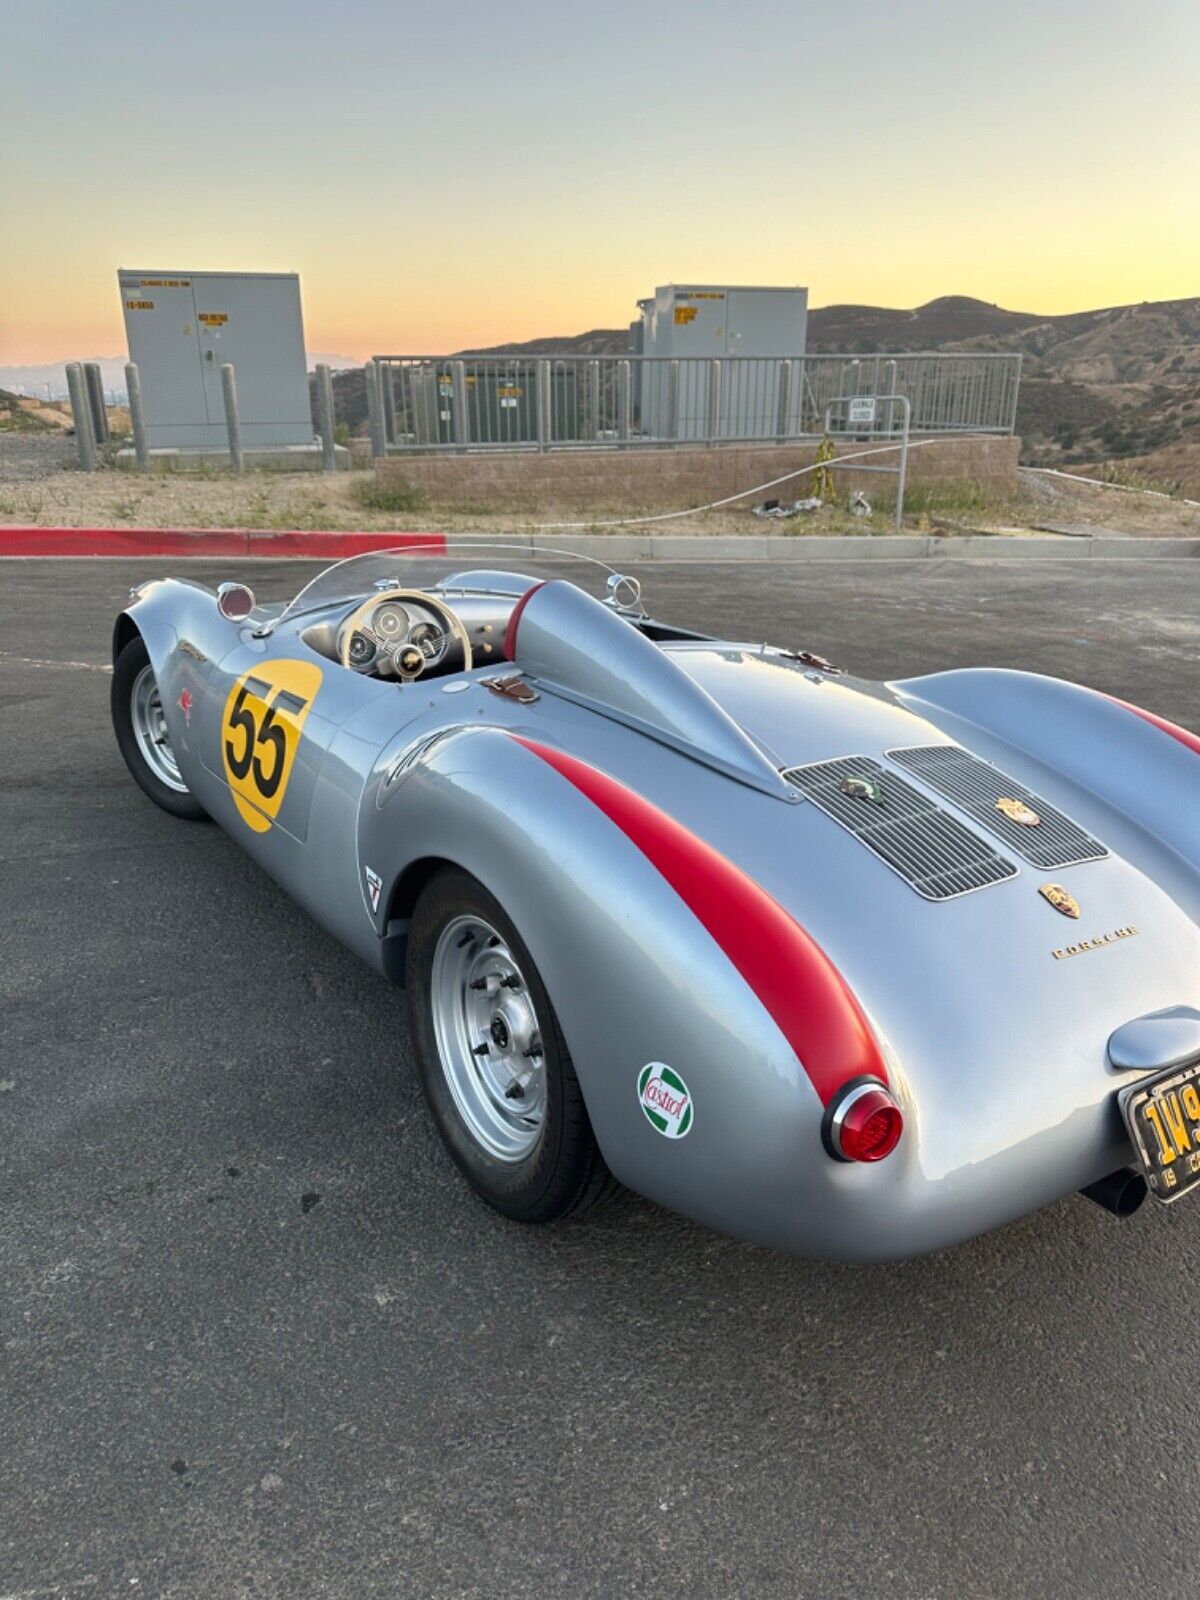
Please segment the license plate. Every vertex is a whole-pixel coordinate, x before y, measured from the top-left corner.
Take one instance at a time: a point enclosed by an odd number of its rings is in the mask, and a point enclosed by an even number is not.
[[[1200,1184],[1200,1061],[1182,1069],[1175,1069],[1155,1080],[1141,1083],[1121,1091],[1120,1104],[1151,1194],[1162,1203],[1173,1202]]]

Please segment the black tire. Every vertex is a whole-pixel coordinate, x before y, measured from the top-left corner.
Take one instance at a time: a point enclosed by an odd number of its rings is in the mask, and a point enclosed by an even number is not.
[[[525,1223],[547,1223],[582,1214],[618,1190],[596,1143],[577,1078],[554,1009],[532,958],[502,906],[476,879],[457,869],[445,868],[428,881],[415,908],[407,941],[406,980],[411,1035],[426,1096],[445,1147],[478,1195],[502,1214]],[[501,1161],[478,1141],[456,1106],[443,1072],[432,1016],[431,989],[434,951],[441,931],[460,916],[481,917],[506,941],[526,980],[539,1022],[546,1084],[545,1113],[538,1144],[525,1160]]]
[[[114,669],[111,691],[111,713],[117,744],[131,774],[142,789],[160,808],[181,819],[200,820],[207,816],[190,791],[174,789],[152,770],[140,748],[134,728],[131,700],[134,686],[142,672],[150,666],[148,652],[140,635],[135,635],[120,651]]]

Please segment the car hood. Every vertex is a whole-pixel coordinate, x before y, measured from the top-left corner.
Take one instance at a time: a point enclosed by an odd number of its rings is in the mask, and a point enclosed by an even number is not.
[[[856,754],[878,758],[889,749],[943,741],[946,737],[927,719],[906,707],[886,685],[851,677],[820,672],[776,650],[720,645],[672,646],[669,656],[751,737],[775,767],[783,769]]]

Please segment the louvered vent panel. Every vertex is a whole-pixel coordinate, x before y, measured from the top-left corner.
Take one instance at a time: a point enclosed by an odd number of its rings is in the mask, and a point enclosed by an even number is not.
[[[1013,851],[1034,866],[1050,869],[1100,859],[1108,854],[1107,848],[1043,799],[996,768],[955,745],[942,745],[888,751],[888,759],[907,769],[929,787],[965,811]],[[997,801],[1007,798],[1027,806],[1039,819],[1036,826],[1022,825],[997,809]]]
[[[903,779],[868,758],[855,756],[786,770],[783,776],[824,812],[849,831],[928,900],[948,899],[1015,876],[1018,868],[998,855],[985,841]],[[846,778],[863,777],[879,786],[883,803],[846,794],[841,787]]]

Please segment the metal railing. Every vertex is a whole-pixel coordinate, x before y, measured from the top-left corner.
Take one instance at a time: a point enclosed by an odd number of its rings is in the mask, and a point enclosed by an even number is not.
[[[1020,355],[934,353],[858,356],[688,358],[554,355],[378,356],[366,365],[367,393],[374,452],[614,448],[782,441],[821,433],[828,405],[858,395],[907,397],[913,433],[1010,433],[1014,430],[1020,371]],[[888,422],[867,432],[890,431],[891,411],[880,408]]]

